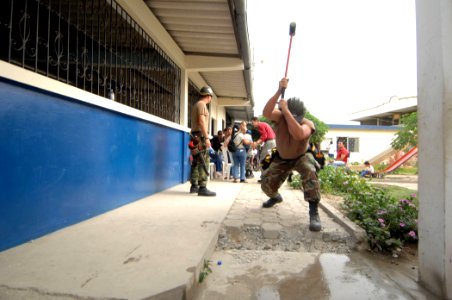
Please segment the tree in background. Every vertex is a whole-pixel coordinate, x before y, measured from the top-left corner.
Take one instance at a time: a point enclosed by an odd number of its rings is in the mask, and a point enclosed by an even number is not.
[[[314,123],[316,130],[316,132],[311,136],[310,141],[312,143],[320,145],[324,138],[326,133],[328,132],[328,125],[327,125],[323,122],[308,112],[306,114],[306,118],[310,120]]]
[[[328,126],[310,113],[311,112],[307,112],[306,114],[306,118],[310,120],[314,123],[316,130],[316,132],[311,136],[310,141],[312,143],[316,144],[320,144],[323,140],[325,135],[328,130]],[[265,122],[269,124],[273,129],[274,127],[272,122],[263,116],[258,117],[261,122]]]
[[[396,137],[392,140],[391,145],[394,149],[398,150],[402,150],[408,147],[412,147],[417,146],[418,142],[417,118],[417,112],[411,112],[413,113],[406,114],[402,116],[400,121],[402,128],[396,133]]]

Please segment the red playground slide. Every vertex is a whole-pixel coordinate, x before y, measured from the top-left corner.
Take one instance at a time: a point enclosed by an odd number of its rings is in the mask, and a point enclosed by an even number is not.
[[[388,173],[393,171],[399,167],[418,152],[418,148],[416,146],[406,153],[399,159],[385,169],[377,173],[382,174]]]

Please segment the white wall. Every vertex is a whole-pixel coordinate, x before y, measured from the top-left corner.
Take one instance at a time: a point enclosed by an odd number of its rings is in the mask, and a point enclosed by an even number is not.
[[[218,130],[222,130],[222,121],[226,122],[226,111],[224,106],[220,106],[216,103],[218,103],[216,96],[213,100],[212,98],[210,117],[215,119],[215,121],[214,128],[210,128],[210,133],[212,136],[217,134]]]
[[[337,147],[336,143],[337,137],[342,137],[359,138],[359,152],[351,152],[350,155],[349,162],[357,162],[362,163],[367,160],[368,160],[386,150],[391,147],[392,140],[395,136],[396,130],[376,130],[354,129],[330,129],[325,136],[326,139],[332,139],[334,147]],[[321,149],[325,149],[327,145],[322,145]]]

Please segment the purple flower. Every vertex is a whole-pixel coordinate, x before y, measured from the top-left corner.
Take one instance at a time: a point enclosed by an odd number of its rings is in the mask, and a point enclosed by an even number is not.
[[[412,198],[416,198],[418,196],[414,193],[412,194],[411,195]]]
[[[416,233],[413,231],[411,231],[407,234],[410,236],[414,238],[416,237]]]
[[[375,213],[378,215],[381,215],[386,213],[386,210],[379,210]]]
[[[400,227],[404,227],[405,225],[405,223],[401,222],[399,223]]]
[[[378,218],[378,222],[382,223],[382,224],[386,221],[384,219],[380,218]]]

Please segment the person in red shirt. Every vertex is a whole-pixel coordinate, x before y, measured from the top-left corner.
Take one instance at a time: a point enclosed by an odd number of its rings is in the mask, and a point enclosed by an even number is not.
[[[337,152],[336,161],[341,161],[347,164],[349,155],[349,152],[345,147],[343,143],[344,142],[338,142],[338,148]]]
[[[257,117],[253,117],[252,119],[252,123],[253,127],[257,129],[259,132],[260,136],[258,140],[254,143],[254,147],[255,149],[257,145],[263,145],[263,146],[260,152],[259,158],[261,162],[265,159],[266,155],[271,153],[271,150],[276,147],[275,134],[275,133],[270,125],[265,122],[260,122],[258,118]]]

